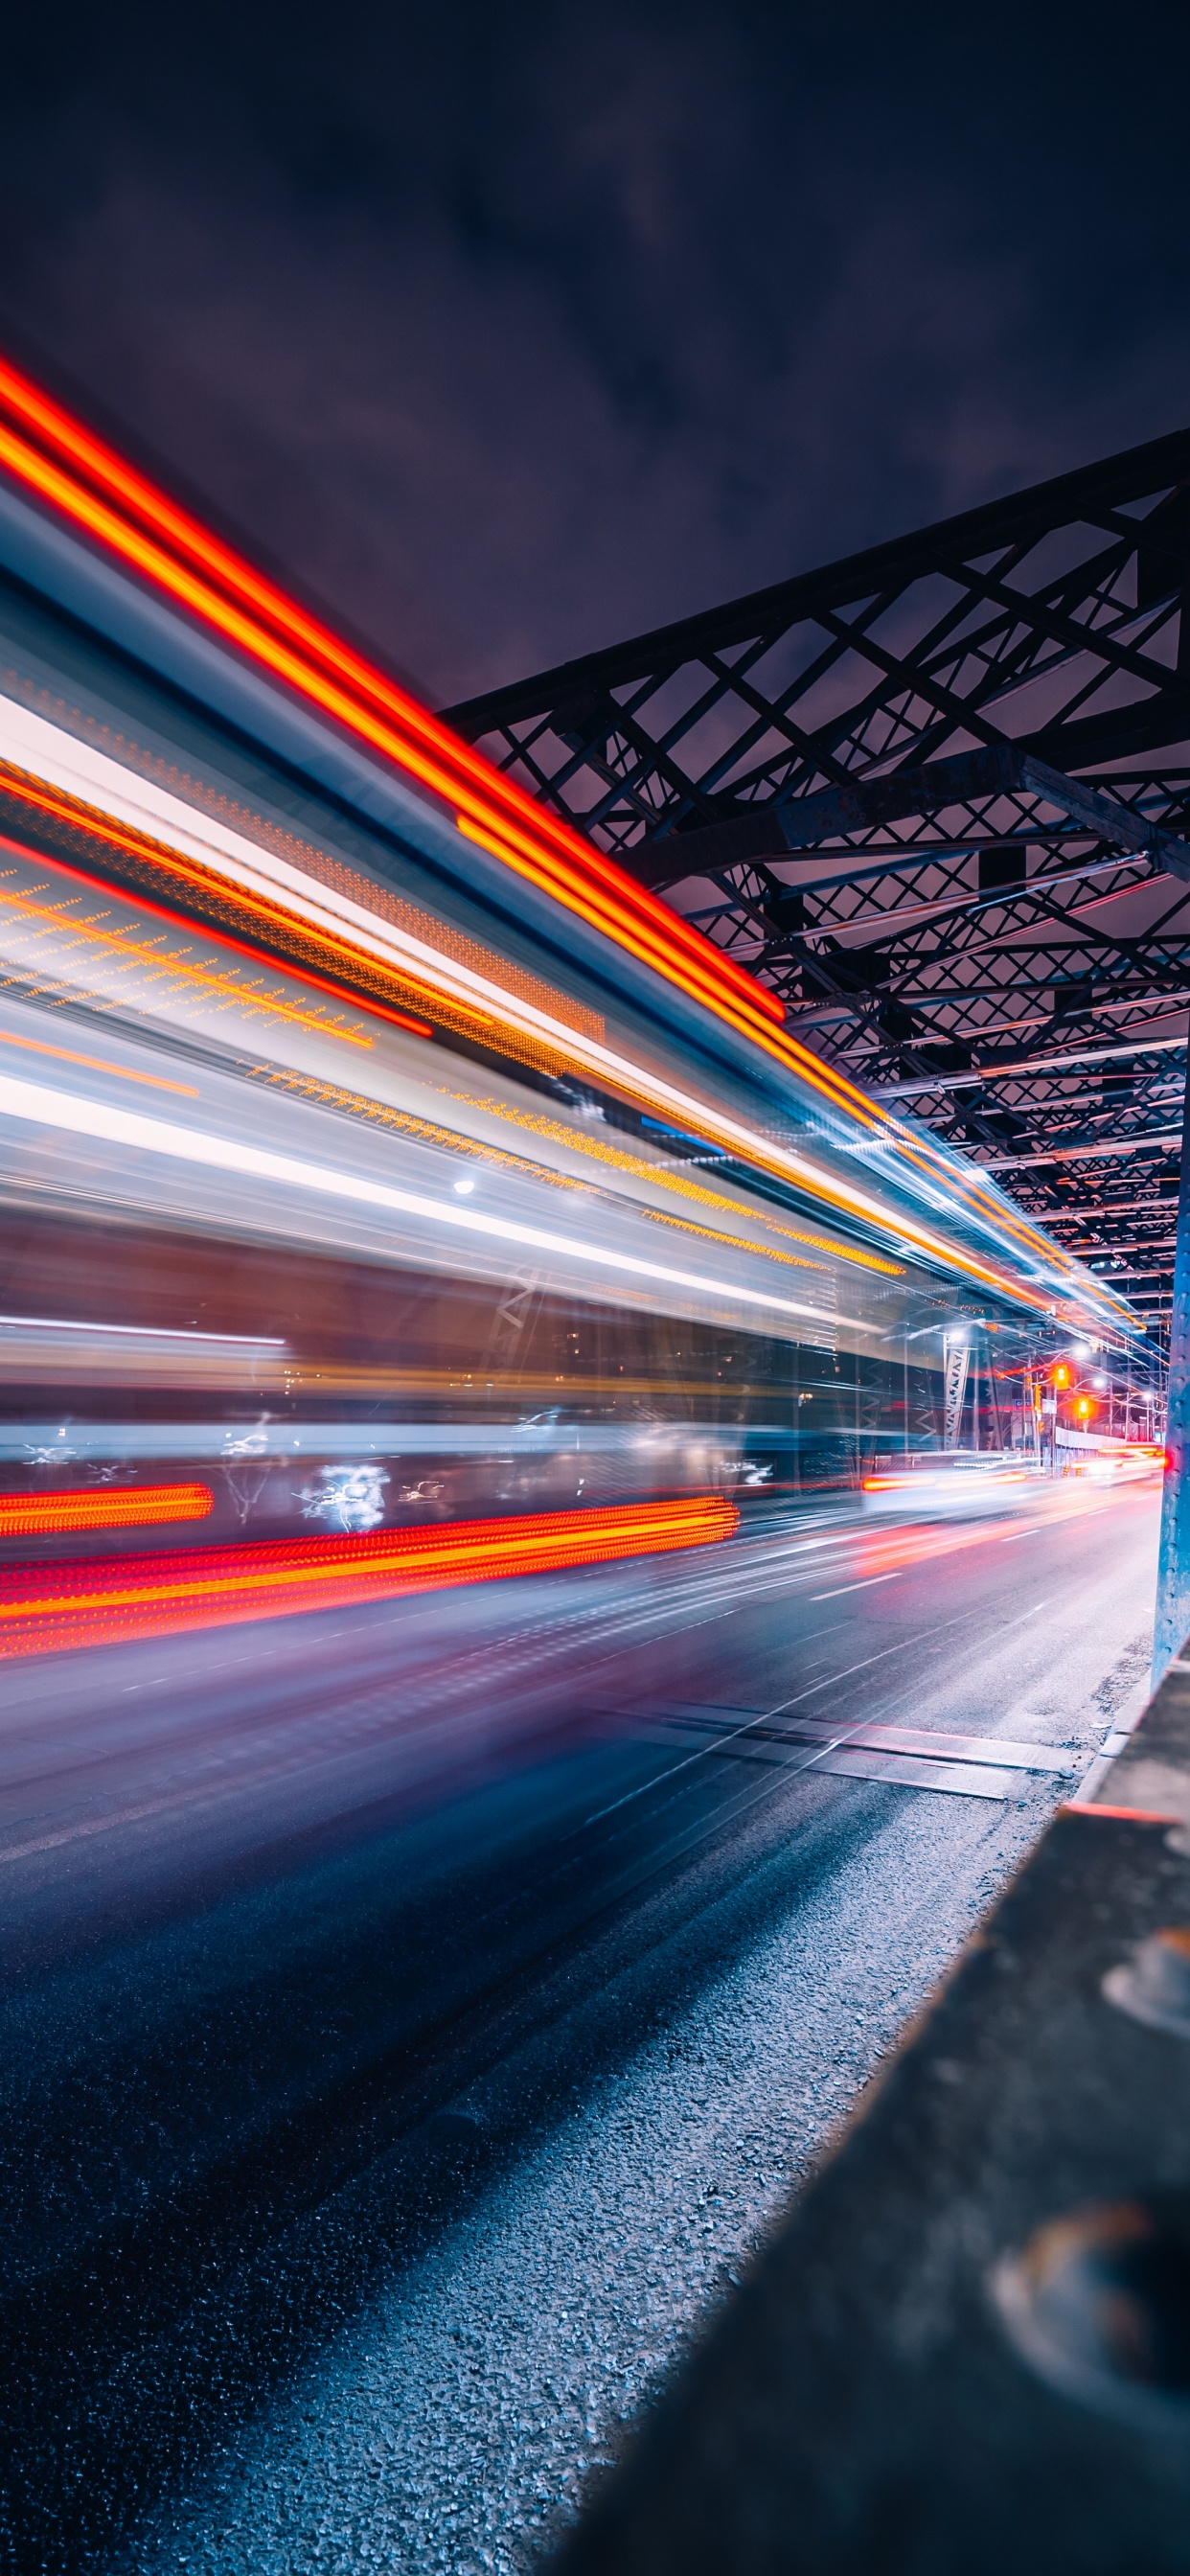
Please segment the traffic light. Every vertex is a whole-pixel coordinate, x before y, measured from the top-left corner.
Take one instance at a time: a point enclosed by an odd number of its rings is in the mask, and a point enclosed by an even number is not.
[[[1051,1382],[1056,1390],[1061,1391],[1069,1388],[1072,1378],[1072,1372],[1068,1364],[1064,1362],[1058,1362],[1051,1371]]]

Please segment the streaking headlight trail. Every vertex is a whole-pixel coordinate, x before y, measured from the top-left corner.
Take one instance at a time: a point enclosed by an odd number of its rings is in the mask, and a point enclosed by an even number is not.
[[[281,1186],[354,1202],[526,1250],[539,1251],[594,1266],[598,1271],[741,1301],[756,1308],[823,1322],[833,1319],[809,1304],[616,1252],[604,1245],[526,1225],[460,1204],[390,1187],[363,1177],[177,1124],[128,1112],[76,1095],[0,1075],[0,1115],[240,1175]],[[855,1318],[840,1318],[862,1330]]]

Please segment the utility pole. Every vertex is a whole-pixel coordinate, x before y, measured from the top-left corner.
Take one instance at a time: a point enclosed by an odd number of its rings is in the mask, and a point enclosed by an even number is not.
[[[944,1342],[944,1422],[943,1445],[946,1450],[955,1450],[959,1445],[970,1358],[970,1345],[966,1338],[952,1341],[948,1335]]]
[[[1172,1657],[1179,1654],[1190,1632],[1190,1140],[1184,1108],[1181,1168],[1177,1218],[1174,1281],[1170,1329],[1167,1399],[1166,1466],[1163,1495],[1152,1683],[1155,1689]],[[1185,1097],[1190,1108],[1190,1083]]]
[[[987,1353],[987,1380],[991,1446],[1002,1455],[1005,1447],[999,1402],[996,1392],[995,1369],[989,1341]]]

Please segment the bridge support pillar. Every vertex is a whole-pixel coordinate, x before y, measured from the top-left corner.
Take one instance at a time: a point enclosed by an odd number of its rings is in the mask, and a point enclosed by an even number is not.
[[[1176,1235],[1175,1269],[1171,1319],[1166,1447],[1168,1461],[1164,1482],[1154,1643],[1153,1688],[1157,1687],[1172,1656],[1179,1653],[1190,1631],[1190,1070],[1188,1066]]]

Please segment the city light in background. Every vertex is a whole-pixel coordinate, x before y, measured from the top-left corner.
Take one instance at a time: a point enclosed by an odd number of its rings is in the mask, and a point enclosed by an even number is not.
[[[1047,1346],[1073,1328],[1144,1377],[1143,1329],[1116,1290],[1058,1249],[962,1160],[878,1107],[777,1031],[782,1014],[759,988],[7,366],[0,547],[27,573],[42,555],[46,592],[10,618],[0,711],[0,1181],[26,1210],[7,1275],[0,1367],[18,1411],[3,1428],[3,1535],[18,1550],[3,1618],[12,1641],[99,1635],[104,1574],[70,1558],[62,1599],[31,1573],[50,1543],[102,1534],[133,1587],[111,1593],[111,1617],[144,1634],[201,1598],[204,1618],[321,1600],[300,1521],[338,1511],[346,1551],[390,1525],[412,1544],[426,1517],[460,1533],[450,1566],[509,1570],[513,1559],[464,1536],[496,1502],[523,1531],[519,1563],[586,1562],[600,1513],[612,1512],[621,1553],[635,1530],[732,1528],[727,1494],[897,1489],[881,1453],[1011,1455],[1014,1476],[1053,1470],[1069,1435],[1088,1437],[1101,1402],[1074,1371],[1093,1342],[1050,1365],[1050,1417],[1036,1390]],[[92,648],[84,669],[61,608],[95,613],[93,547],[108,564],[102,615],[122,638],[153,609],[157,658],[201,674],[208,707],[182,715],[180,701],[141,676],[135,726],[122,708],[122,664]],[[209,1584],[177,1572],[176,1528],[202,1522]],[[120,1553],[131,1529],[160,1529],[161,1582]],[[299,829],[276,755],[306,773]],[[225,723],[232,712],[255,742],[250,782]],[[543,1555],[538,1495],[566,1505]],[[83,1249],[103,1221],[105,1287]]]
[[[741,11],[484,14],[22,19],[7,49],[0,275],[0,2301],[0,2557],[50,2576],[220,2570],[681,2576],[805,2553],[815,2564],[1180,2576],[1186,2529],[1183,2058],[1190,2019],[1186,1674],[1190,1666],[1190,1374],[1176,1295],[1190,955],[1190,432],[1180,426],[1179,53],[1170,30],[828,18]]]

